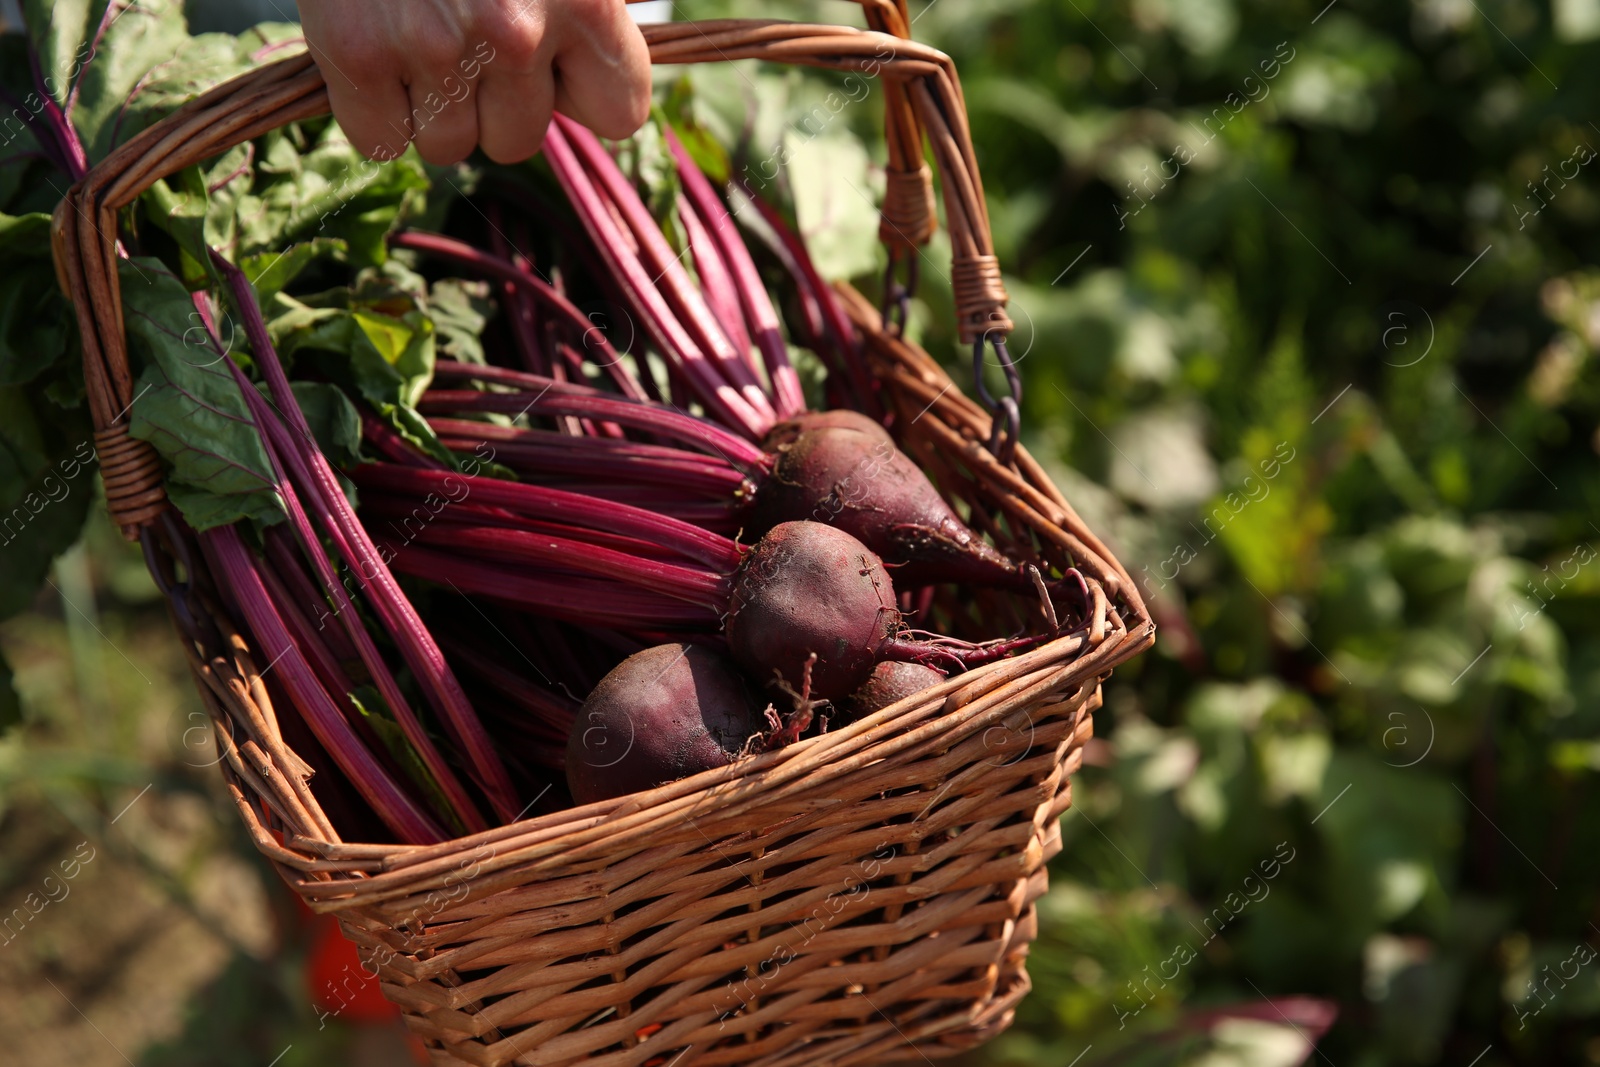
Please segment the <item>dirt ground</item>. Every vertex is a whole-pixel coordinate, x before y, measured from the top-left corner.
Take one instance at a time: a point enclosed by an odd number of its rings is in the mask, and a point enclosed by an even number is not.
[[[357,1025],[339,1019],[319,1020],[305,969],[310,932],[288,891],[253,850],[222,790],[197,697],[175,638],[136,555],[102,532],[58,564],[34,610],[0,624],[0,646],[23,699],[25,722],[0,740],[0,1063],[157,1067],[392,1067],[413,1062],[397,1022]]]

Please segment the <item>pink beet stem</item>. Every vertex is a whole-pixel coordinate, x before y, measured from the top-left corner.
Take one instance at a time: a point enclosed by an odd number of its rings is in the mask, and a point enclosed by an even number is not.
[[[745,359],[754,374],[760,374],[760,366],[746,329],[738,293],[718,242],[711,234],[691,199],[679,198],[678,213],[684,227],[694,266],[699,277],[703,299],[717,324],[735,352]]]
[[[325,596],[334,600],[334,613],[385,701],[389,704],[408,739],[439,784],[461,823],[475,830],[488,829],[469,793],[462,787],[415,716],[353,606],[343,585],[339,582],[297,494],[282,466],[286,461],[294,465],[292,441],[286,450],[277,432],[288,433],[273,414],[268,403],[231,358],[223,356],[258,426],[296,539],[321,580]],[[313,641],[313,665],[340,693],[349,691],[339,680],[343,673],[316,658],[317,653],[328,656],[324,641]],[[193,298],[215,350],[221,353],[209,304],[197,292]],[[325,528],[332,524],[314,490],[309,498]],[[322,621],[329,614],[321,597],[304,605],[309,609],[314,602],[323,608]]]
[[[832,288],[821,279],[810,259],[803,242],[773,205],[762,198],[746,192],[748,198],[777,239],[786,268],[790,270],[798,287],[809,293],[819,309],[824,337],[830,344],[819,345],[819,349],[832,348],[836,353],[831,370],[842,371],[855,395],[855,407],[876,418],[880,414],[874,384],[866,373],[853,327]]]
[[[806,410],[805,398],[779,328],[778,316],[738,227],[707,179],[670,127],[665,127],[665,133],[677,163],[684,193],[719,244],[737,289],[746,322],[761,352],[771,384],[776,412],[780,419],[792,418]],[[818,308],[818,326],[820,331],[820,312]]]
[[[405,466],[438,469],[444,469],[443,464],[431,456],[423,453],[380,420],[365,405],[358,408],[363,424],[363,439],[372,443],[389,461]]]
[[[351,474],[358,486],[370,486],[423,497],[432,492],[447,500],[471,500],[479,506],[502,507],[519,514],[649,540],[716,571],[732,573],[743,557],[744,550],[731,540],[655,513],[596,499],[585,494],[494,478],[373,463],[360,466]]]
[[[403,544],[417,539],[422,529],[434,523],[514,529],[578,540],[647,558],[671,561],[671,552],[654,543],[635,538],[518,515],[506,509],[478,506],[466,501],[453,503],[436,511],[426,503],[419,503],[415,493],[394,493],[367,486],[363,497],[361,513],[365,519],[379,518],[389,520],[381,529],[368,522],[376,536],[386,539],[392,534]]]
[[[411,249],[468,266],[528,293],[555,312],[576,334],[586,347],[592,344],[593,358],[606,371],[623,395],[642,400],[645,395],[601,330],[562,294],[534,274],[529,266],[499,258],[451,237],[420,231],[406,231],[390,236],[391,245]],[[548,359],[547,352],[540,359]]]
[[[472,410],[502,411],[508,414],[574,414],[604,419],[693,446],[720,456],[737,467],[753,472],[769,469],[772,460],[759,448],[708,419],[698,417],[670,405],[619,398],[587,386],[562,382],[497,367],[441,361],[435,365],[435,379],[466,378],[512,386],[528,392],[520,394],[471,392],[478,396],[492,398],[493,404]],[[424,396],[423,404],[433,411],[446,410],[444,403],[471,400],[469,392],[434,389]],[[519,404],[507,407],[508,399],[517,399]]]
[[[226,525],[199,534],[202,543],[217,565],[218,577],[231,589],[234,599],[270,668],[277,671],[281,684],[320,743],[386,826],[404,842],[415,844],[439,843],[447,838],[442,829],[397,784],[362,741],[320,683],[273,607],[254,560],[240,538],[236,525]]]
[[[517,452],[519,435],[537,436],[546,442],[574,451],[656,449],[660,446],[510,428],[465,420],[439,419],[431,420],[446,447],[459,452],[475,452],[482,443],[497,442],[493,457],[532,482],[575,491],[654,512],[729,538],[737,534],[736,508],[754,489],[732,466],[700,453],[666,449],[676,458],[672,466],[636,468],[630,452],[626,465],[582,465],[589,475],[572,474],[566,479],[558,476],[575,468],[571,461],[543,449],[524,458]],[[389,460],[401,466],[447,470],[441,463],[424,455],[369,413],[363,410],[364,436]],[[663,480],[671,484],[631,485],[614,479],[640,472],[652,482]],[[462,428],[460,437],[448,435],[450,425]],[[709,500],[693,496],[694,489],[709,493]]]
[[[649,210],[630,181],[590,130],[561,116],[559,120],[570,145],[584,161],[591,176],[600,180],[599,188],[615,205],[639,243],[640,256],[654,276],[656,287],[664,286],[667,301],[677,311],[683,324],[726,380],[735,385],[757,413],[770,422],[776,420],[769,400],[745,358],[723,334],[700,291],[694,285],[682,263],[682,255],[674,253]]]
[[[574,700],[530,683],[522,675],[506,667],[465,640],[446,634],[442,638],[447,654],[463,663],[476,675],[502,696],[533,716],[535,725],[545,727],[539,732],[553,741],[564,742],[574,723],[578,706]]]
[[[298,479],[324,529],[334,529],[334,518],[308,478],[301,457],[292,454],[295,450],[289,431],[274,414],[263,397],[229,359],[229,363],[263,434],[274,463],[279,488],[304,555],[313,563],[326,595],[334,601],[334,614],[356,646],[360,658],[406,736],[446,795],[463,825],[475,831],[489,828],[470,796],[438,750],[410,706],[355,609],[344,585],[338,578],[319,541],[292,482]],[[278,463],[286,463],[295,476],[287,477]]]
[[[922,641],[903,638],[892,638],[879,646],[879,659],[919,663],[925,665],[939,664],[943,666],[966,670],[1005,658],[1013,653],[1032,647],[1052,639],[1056,635],[1048,634],[1005,639],[978,644],[948,639],[936,641]]]
[[[499,279],[497,287],[502,307],[509,322],[513,339],[525,369],[533,373],[550,374],[550,365],[539,339],[537,315],[532,298],[523,286],[511,280]],[[511,247],[501,228],[502,219],[499,203],[491,201],[487,206],[487,215],[491,230],[489,237],[493,253],[497,258],[511,263],[520,270],[527,269],[522,261],[513,259]]]
[[[545,154],[614,277],[637,312],[645,319],[643,326],[667,360],[693,388],[696,395],[720,421],[756,440],[765,434],[772,424],[770,405],[765,416],[719,370],[713,360],[692,337],[669,306],[637,254],[631,252],[624,228],[612,214],[614,206],[599,192],[562,131],[562,122],[551,123],[545,144]],[[665,244],[657,229],[655,236]]]
[[[461,552],[470,558],[502,561],[520,569],[526,567],[538,574],[556,567],[660,594],[713,610],[725,610],[731,593],[731,577],[652,559],[600,545],[593,539],[560,537],[547,533],[493,526],[435,523],[418,528],[412,542]]]
[[[729,463],[706,454],[646,443],[564,435],[542,430],[522,430],[467,420],[435,418],[430,423],[446,447],[462,453],[488,445],[499,462],[524,465],[537,474],[584,475],[602,479],[653,483],[692,494],[732,495],[749,483],[745,475]]]
[[[289,422],[282,438],[288,446],[283,455],[307,492],[320,497],[333,522],[328,531],[347,562],[362,578],[361,586],[373,608],[394,639],[445,727],[462,751],[479,784],[502,820],[514,820],[521,812],[515,789],[486,732],[430,634],[361,526],[325,457],[317,447],[271,342],[251,284],[242,271],[213,251],[213,262],[227,282],[257,362],[281,413]],[[278,420],[268,420],[265,428],[279,426]]]
[[[459,593],[476,595],[579,624],[611,626],[626,630],[642,626],[665,629],[716,627],[720,617],[718,610],[611,581],[583,578],[564,573],[537,575],[508,570],[503,564],[487,564],[412,544],[400,548],[393,559],[398,569],[436,583],[447,585]]]
[[[279,524],[262,531],[265,555],[273,571],[284,582],[286,594],[298,605],[321,605],[326,595],[308,573],[295,535]],[[342,627],[321,627],[321,642],[336,662],[348,663],[360,659],[356,647]]]

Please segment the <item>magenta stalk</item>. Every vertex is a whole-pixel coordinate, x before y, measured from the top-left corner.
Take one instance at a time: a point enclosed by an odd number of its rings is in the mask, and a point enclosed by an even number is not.
[[[431,844],[447,840],[443,829],[403,791],[368,749],[320,683],[274,608],[254,559],[232,524],[198,534],[202,544],[214,563],[220,580],[225,582],[271,669],[278,671],[284,689],[321,744],[387,827],[406,843]]]
[[[498,393],[469,390],[430,389],[418,406],[425,414],[449,411],[490,411],[513,415],[571,415],[606,420],[718,455],[734,466],[751,472],[768,470],[771,458],[755,445],[712,422],[665,404],[620,398],[587,386],[565,383],[498,367],[440,361],[435,365],[435,380],[470,379],[515,387],[520,393]]]
[[[806,411],[806,404],[799,378],[790,362],[775,309],[733,218],[671,128],[664,126],[664,132],[676,160],[685,196],[720,247],[736,288],[745,320],[761,353],[772,388],[774,405],[779,419],[787,419]]]
[[[776,421],[770,402],[742,353],[736,350],[722,331],[701,293],[690,279],[679,254],[674,252],[635,188],[592,132],[573,121],[558,116],[569,144],[584,162],[591,177],[599,180],[599,188],[610,200],[636,239],[640,255],[682,322],[725,379],[734,385],[762,418]]]
[[[222,274],[232,294],[253,352],[278,409],[289,425],[280,427],[277,420],[267,420],[267,429],[279,428],[288,447],[282,454],[302,486],[327,511],[332,523],[327,530],[347,563],[360,577],[360,588],[394,640],[450,736],[460,748],[475,779],[502,820],[515,820],[522,809],[506,770],[443,655],[354,514],[332,470],[316,445],[269,337],[251,284],[240,270],[213,251],[213,263]]]
[[[555,312],[571,328],[586,347],[593,342],[594,360],[605,371],[624,396],[645,400],[645,395],[603,333],[575,306],[562,294],[538,277],[528,268],[491,255],[451,237],[420,231],[405,231],[391,235],[389,241],[392,246],[410,249],[468,267],[528,293]],[[540,353],[540,362],[548,362],[548,353]]]
[[[629,248],[636,243],[613,203],[601,195],[562,131],[563,125],[559,118],[549,127],[544,152],[606,264],[630,305],[644,319],[643,327],[667,360],[717,419],[754,440],[764,436],[774,420],[770,407],[762,400],[765,412],[754,407],[748,397],[720,371],[713,358],[694,339],[661,294],[638,254]],[[657,229],[653,235],[666,246]]]

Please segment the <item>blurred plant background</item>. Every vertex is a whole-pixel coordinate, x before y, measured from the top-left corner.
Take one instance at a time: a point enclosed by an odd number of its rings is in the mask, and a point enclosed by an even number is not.
[[[1028,442],[1142,583],[1162,629],[1156,650],[1114,676],[1074,795],[1030,967],[1036,985],[1014,1028],[970,1064],[1168,1065],[1600,1064],[1600,563],[1600,379],[1594,352],[1600,341],[1600,0],[913,0],[914,34],[957,58],[1016,321]],[[268,1065],[403,1062],[400,1039],[314,1005],[304,965],[317,941],[250,846],[220,789],[185,666],[139,556],[109,529],[85,477],[70,500],[90,522],[36,596],[1,603],[0,643],[22,702],[0,747],[0,914],[8,914],[86,844],[96,857],[0,953],[0,1027],[19,1062]],[[776,156],[825,271],[872,276],[875,97],[831,105],[839,80],[790,73],[705,71],[694,77],[756,174]],[[915,321],[930,349],[953,360],[944,247],[928,249]],[[749,10],[704,0],[677,13],[850,18],[844,5]]]

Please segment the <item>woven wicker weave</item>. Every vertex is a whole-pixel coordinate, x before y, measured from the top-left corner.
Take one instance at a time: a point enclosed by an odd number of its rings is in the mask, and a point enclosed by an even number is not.
[[[248,632],[206,595],[204,562],[164,497],[157,454],[126,434],[132,387],[115,270],[117,213],[157,179],[288,122],[324,114],[328,99],[316,68],[303,56],[263,67],[207,93],[117,150],[71,190],[56,214],[54,238],[60,276],[76,307],[109,507],[126,534],[143,542],[213,717],[227,785],[255,843],[313,909],[335,913],[437,1064],[840,1064],[952,1054],[1005,1028],[1029,984],[1024,965],[1069,789],[1108,671],[1149,645],[1154,631],[1132,581],[1023,450],[1004,466],[985,447],[992,424],[926,354],[885,329],[876,310],[851,289],[840,289],[903,433],[901,443],[1003,548],[1082,571],[1092,594],[1089,624],[1031,652],[956,677],[846,728],[653,790],[426,847],[342,842],[308,784],[307,765],[290,750]],[[943,54],[903,39],[908,24],[897,0],[865,4],[873,29],[736,21],[646,27],[655,62],[690,63],[753,57],[877,74],[886,80],[891,179],[883,231],[892,248],[914,250],[933,228],[931,189],[919,142],[926,135],[941,170],[962,336],[1009,329],[958,81]]]

